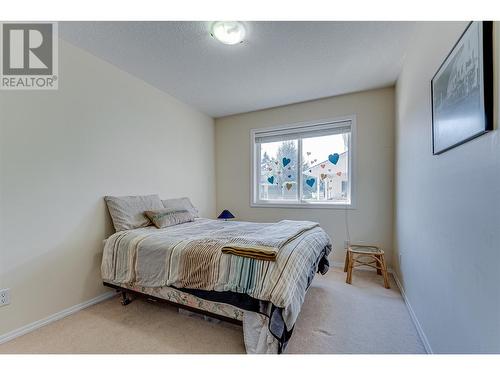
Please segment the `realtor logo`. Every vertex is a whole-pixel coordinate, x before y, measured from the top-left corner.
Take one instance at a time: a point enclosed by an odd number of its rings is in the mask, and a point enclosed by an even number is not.
[[[1,51],[0,66],[0,89],[8,90],[17,89],[58,89],[58,63],[57,48],[58,40],[56,23],[0,23],[0,34]]]

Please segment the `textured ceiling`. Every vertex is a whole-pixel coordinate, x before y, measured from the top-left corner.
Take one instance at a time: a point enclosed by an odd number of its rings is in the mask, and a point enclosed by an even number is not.
[[[243,43],[235,46],[222,45],[209,35],[210,22],[59,22],[60,36],[71,43],[92,53],[211,116],[218,117],[390,85],[394,83],[399,73],[406,48],[416,24],[410,22],[246,22],[247,36]]]

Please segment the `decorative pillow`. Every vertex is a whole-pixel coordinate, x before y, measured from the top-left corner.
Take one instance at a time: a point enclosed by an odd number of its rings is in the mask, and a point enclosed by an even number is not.
[[[153,223],[157,228],[162,228],[184,223],[194,221],[195,217],[192,213],[186,210],[179,210],[167,208],[157,210],[153,211],[145,211],[144,213]]]
[[[163,206],[166,208],[174,209],[179,211],[180,210],[186,210],[190,212],[194,217],[198,217],[198,211],[194,205],[192,203],[188,197],[181,197],[183,198],[178,198],[162,200]]]
[[[104,197],[116,231],[120,231],[144,227],[151,225],[150,220],[144,215],[144,211],[149,210],[155,210],[162,209],[163,205],[158,195],[147,195],[143,196],[122,196],[118,197],[114,196],[108,196]]]

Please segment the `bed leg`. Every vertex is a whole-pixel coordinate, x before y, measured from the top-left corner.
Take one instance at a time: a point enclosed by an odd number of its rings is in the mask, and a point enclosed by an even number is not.
[[[123,291],[122,290],[121,297],[121,303],[124,307],[125,306],[131,303],[132,301],[131,299],[127,297],[127,293]]]

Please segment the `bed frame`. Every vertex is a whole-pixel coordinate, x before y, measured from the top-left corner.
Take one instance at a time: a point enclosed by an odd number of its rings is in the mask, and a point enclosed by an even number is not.
[[[106,282],[102,282],[104,286],[115,289],[116,291],[121,293],[121,304],[125,306],[129,304],[134,300],[129,297],[132,295],[136,296],[136,297],[145,299],[149,302],[172,305],[173,306],[194,312],[200,314],[231,323],[237,325],[242,326],[242,321],[213,313],[208,311],[203,310],[190,306],[184,305],[161,298],[143,293]]]

